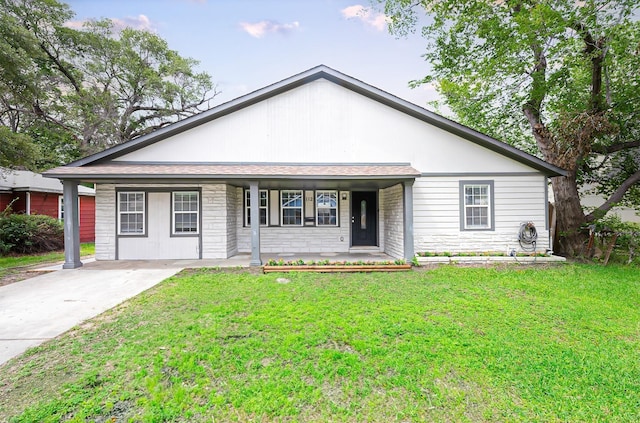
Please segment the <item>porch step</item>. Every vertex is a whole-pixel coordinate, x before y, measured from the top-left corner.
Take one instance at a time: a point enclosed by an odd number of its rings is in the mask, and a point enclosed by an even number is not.
[[[349,249],[349,253],[352,254],[368,254],[383,253],[380,249],[380,247],[374,246],[360,246],[356,247],[353,247]]]

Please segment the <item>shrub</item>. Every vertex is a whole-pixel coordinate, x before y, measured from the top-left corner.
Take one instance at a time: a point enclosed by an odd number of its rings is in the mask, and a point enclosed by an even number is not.
[[[4,214],[0,214],[0,254],[15,253],[23,254],[30,253],[35,253],[59,250],[64,247],[64,236],[63,225],[58,220],[48,216],[42,215]]]
[[[615,242],[613,249],[612,261],[624,261],[628,264],[632,264],[637,257],[640,250],[640,224],[636,223],[622,221],[618,215],[612,215],[598,220],[594,225],[594,230],[597,235],[597,240],[600,248],[603,252],[607,250],[611,242]],[[615,234],[616,238],[612,238]]]

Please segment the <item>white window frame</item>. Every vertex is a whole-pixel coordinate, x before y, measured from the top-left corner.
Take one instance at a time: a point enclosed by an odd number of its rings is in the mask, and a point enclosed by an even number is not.
[[[304,190],[280,190],[280,217],[282,226],[303,226],[304,222]],[[285,223],[284,218],[284,210],[297,210],[300,209],[300,223],[298,224]],[[285,206],[283,202],[284,197],[285,193],[295,193],[299,194],[300,202],[300,206]]]
[[[470,231],[494,230],[495,225],[494,208],[494,185],[493,181],[460,181],[460,200],[461,230]],[[481,208],[486,209],[486,223],[471,225],[467,223],[467,218],[471,209],[479,209]],[[482,190],[486,190],[486,195],[482,194],[476,198],[472,192],[471,196],[466,195],[469,188],[473,189],[478,188]],[[480,201],[486,196],[486,202]],[[467,203],[470,199],[474,203]]]
[[[118,235],[123,236],[145,236],[147,228],[146,227],[146,192],[142,191],[117,191],[117,215]],[[142,230],[134,232],[123,232],[122,229],[122,219],[121,219],[124,214],[138,214],[142,215]],[[142,210],[126,211],[122,211],[121,195],[142,195]]]
[[[195,235],[199,235],[200,231],[200,191],[173,191],[171,194],[172,222],[172,235],[182,236]],[[188,215],[195,214],[196,220],[195,219],[196,224],[195,231],[186,231],[182,232],[177,230],[176,223],[176,215]],[[195,195],[196,203],[195,210],[176,210],[176,195]]]
[[[316,219],[316,226],[320,226],[324,227],[329,226],[338,226],[339,208],[339,198],[337,190],[319,190],[315,192],[315,197],[316,213],[315,211]],[[320,210],[335,210],[335,223],[331,224],[320,223]],[[335,195],[335,207],[327,206],[323,204],[319,203],[318,199],[320,195]]]
[[[58,199],[58,220],[60,221],[64,221],[64,196],[59,194]],[[80,201],[81,197],[79,195],[78,197],[78,223],[80,223]]]
[[[63,221],[64,221],[64,199],[63,195],[59,195],[58,198],[58,220]]]
[[[269,226],[269,191],[260,189],[259,192],[259,210],[265,210],[266,219],[265,223],[260,222],[260,226]],[[244,224],[246,227],[250,227],[250,190],[246,188],[244,197],[245,205],[245,209]],[[261,197],[264,193],[264,199]],[[264,204],[263,206],[262,200],[264,200]]]

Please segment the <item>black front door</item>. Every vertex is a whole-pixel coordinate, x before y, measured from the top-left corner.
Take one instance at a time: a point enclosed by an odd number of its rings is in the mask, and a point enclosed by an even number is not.
[[[371,192],[352,192],[352,201],[351,205],[352,215],[352,246],[377,246],[377,212],[376,191]]]

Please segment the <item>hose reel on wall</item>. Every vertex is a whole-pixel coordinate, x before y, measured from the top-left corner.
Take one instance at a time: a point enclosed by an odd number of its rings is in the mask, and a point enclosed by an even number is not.
[[[535,252],[536,248],[537,236],[537,231],[533,222],[526,222],[521,224],[518,235],[519,244],[523,251]]]

